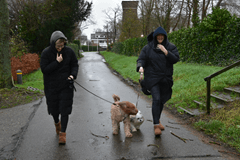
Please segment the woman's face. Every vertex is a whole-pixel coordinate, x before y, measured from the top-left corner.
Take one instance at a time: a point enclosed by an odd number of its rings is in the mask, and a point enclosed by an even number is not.
[[[59,42],[59,40],[57,40],[55,46],[55,47],[59,53],[64,47],[64,42]]]
[[[157,38],[158,43],[161,44],[164,40],[164,35],[162,34],[160,34],[156,36]]]

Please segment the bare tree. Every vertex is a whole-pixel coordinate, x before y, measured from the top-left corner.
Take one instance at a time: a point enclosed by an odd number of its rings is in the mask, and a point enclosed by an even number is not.
[[[188,29],[190,26],[192,14],[192,1],[191,0],[187,0],[186,14],[185,23],[187,19],[187,25],[186,25]]]
[[[107,29],[107,32],[110,32],[112,36],[112,37],[108,35],[107,34],[107,38],[111,37],[114,44],[115,42],[117,37],[118,23],[117,21],[118,19],[121,15],[121,10],[119,4],[118,6],[114,8],[110,8],[106,10],[103,10],[104,14],[105,12],[106,18],[106,22],[107,24],[105,25],[105,29]]]
[[[206,0],[208,1],[204,0],[203,0],[202,7],[202,20],[206,17],[207,11],[211,0]]]
[[[228,10],[232,15],[236,15],[236,16],[240,17],[240,1],[238,0],[228,0],[226,1],[226,0],[221,2],[219,6]]]
[[[153,23],[153,17],[152,15],[154,11],[155,0],[140,0],[140,6],[139,4],[140,12],[140,17],[142,29],[142,34],[145,35],[149,34],[152,30],[154,24]],[[156,13],[159,14],[159,12]]]
[[[196,27],[198,25],[199,21],[199,13],[198,15],[199,9],[198,8],[199,0],[193,0],[193,7],[192,22],[194,27]]]
[[[182,12],[184,4],[184,0],[182,0],[182,2],[179,13],[178,14],[177,19],[175,25],[172,30],[173,32],[175,30],[182,16]]]
[[[82,21],[75,23],[75,29],[73,31],[74,35],[74,39],[80,39],[81,35],[82,35],[84,30],[88,28],[89,26],[97,24],[96,23],[96,21],[94,20],[92,15],[90,15],[89,19],[85,21]]]
[[[220,9],[220,6],[223,0],[218,0],[216,7],[219,7]]]

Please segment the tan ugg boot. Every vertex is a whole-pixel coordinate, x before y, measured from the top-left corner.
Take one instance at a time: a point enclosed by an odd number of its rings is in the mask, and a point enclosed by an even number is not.
[[[160,130],[159,125],[154,125],[154,132],[156,136],[161,135],[161,128]]]
[[[56,124],[55,122],[56,131],[57,135],[58,135],[61,130],[61,122],[60,121]]]
[[[159,126],[161,130],[165,130],[165,128],[161,123],[159,119]]]
[[[66,142],[66,133],[64,132],[60,132],[59,135],[59,144],[60,144],[64,145]]]

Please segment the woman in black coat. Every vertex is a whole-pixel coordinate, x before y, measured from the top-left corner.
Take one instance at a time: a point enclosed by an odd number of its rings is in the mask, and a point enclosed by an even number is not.
[[[67,39],[64,34],[60,31],[56,31],[52,33],[50,40],[50,46],[44,49],[41,55],[41,60],[40,64],[43,75],[44,81],[44,90],[49,114],[52,115],[54,120],[56,129],[56,133],[59,134],[59,144],[66,144],[66,130],[68,122],[69,116],[72,112],[72,108],[74,92],[73,80],[77,78],[78,68],[78,61],[74,52],[71,48],[66,46]],[[61,115],[61,120],[59,120],[59,115]]]
[[[170,99],[172,94],[173,78],[172,79],[173,71],[173,65],[179,61],[179,54],[176,46],[168,41],[167,34],[165,30],[161,26],[147,36],[148,43],[142,50],[137,61],[137,72],[144,73],[144,82],[145,86],[152,96],[153,101],[152,102],[152,112],[154,127],[155,135],[160,135],[162,130],[164,130],[164,126],[160,122],[160,118],[163,108],[164,104]]]

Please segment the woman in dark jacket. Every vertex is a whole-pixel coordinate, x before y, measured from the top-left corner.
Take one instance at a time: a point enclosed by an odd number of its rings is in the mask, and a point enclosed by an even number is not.
[[[66,144],[66,130],[68,122],[69,115],[72,111],[73,98],[74,94],[73,91],[74,87],[72,81],[77,78],[78,68],[78,61],[74,52],[71,48],[66,46],[67,39],[64,34],[60,31],[56,31],[52,33],[50,40],[50,46],[44,49],[41,55],[41,60],[40,64],[43,75],[44,81],[44,90],[49,114],[52,115],[54,120],[56,129],[56,133],[59,134],[59,144]],[[59,120],[59,115],[61,115],[61,120]]]
[[[165,30],[161,26],[155,30],[155,31],[148,35],[147,40],[148,38],[148,43],[142,50],[137,61],[137,72],[144,73],[144,80],[145,86],[152,96],[153,101],[152,102],[152,114],[153,118],[154,128],[155,135],[160,135],[162,130],[164,130],[164,126],[160,122],[160,118],[164,104],[170,99],[172,94],[173,78],[172,79],[173,71],[173,65],[179,61],[179,54],[176,46],[168,41],[167,34]]]

